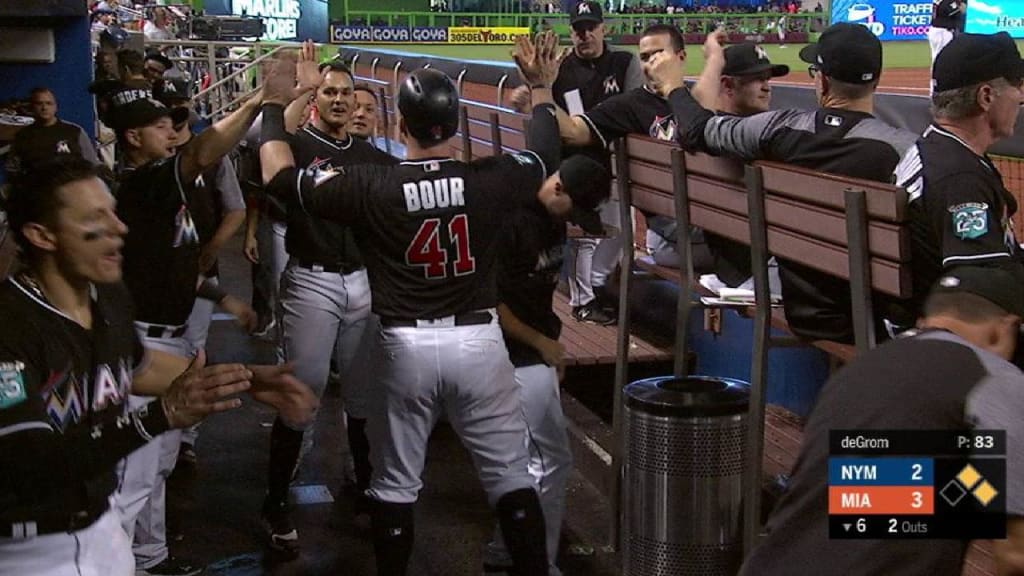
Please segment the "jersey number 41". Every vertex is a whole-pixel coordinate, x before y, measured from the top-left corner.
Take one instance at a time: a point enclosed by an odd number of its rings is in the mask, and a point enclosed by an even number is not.
[[[440,235],[442,224],[441,219],[431,218],[423,222],[406,251],[406,263],[411,266],[422,266],[426,279],[442,279],[448,277],[449,251],[441,248]],[[456,277],[475,273],[475,260],[470,251],[470,242],[468,218],[465,214],[457,214],[447,225],[450,243],[455,252],[455,259],[452,265],[452,275]]]

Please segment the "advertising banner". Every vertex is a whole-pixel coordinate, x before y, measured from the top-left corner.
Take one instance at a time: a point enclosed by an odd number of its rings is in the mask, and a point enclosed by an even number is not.
[[[927,40],[926,34],[930,27],[933,3],[929,0],[919,1],[901,0],[832,0],[832,23],[844,22],[859,23],[869,28],[881,41],[904,40]],[[974,9],[975,3],[971,1],[969,11]]]
[[[360,26],[349,26],[338,23],[332,23],[330,29],[331,43],[448,43],[448,28],[438,27],[414,27]]]
[[[310,39],[322,43],[327,42],[328,5],[327,0],[277,0],[273,1],[255,0],[205,0],[204,6],[206,14],[226,16],[258,16],[263,19],[265,30],[262,40],[277,40],[290,41]]]
[[[980,33],[989,34],[1004,31],[1016,38],[1024,38],[1024,3],[1019,0],[972,0],[968,3],[966,17],[966,31],[972,33]]]
[[[448,42],[452,44],[513,44],[517,37],[530,34],[530,29],[526,27],[449,27],[448,32]]]

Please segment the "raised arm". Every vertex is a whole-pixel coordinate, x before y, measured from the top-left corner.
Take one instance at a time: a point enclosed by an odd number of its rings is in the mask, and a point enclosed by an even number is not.
[[[713,33],[708,35],[704,44],[704,51],[705,61],[703,70],[692,90],[693,97],[705,109],[712,110],[716,108],[720,92],[722,71],[725,65],[724,43],[728,37],[723,28],[717,28]],[[668,90],[665,94],[669,94],[672,90]]]
[[[259,111],[262,100],[261,92],[257,93],[239,108],[201,133],[190,141],[181,152],[180,175],[183,181],[191,182],[202,172],[216,165],[220,160],[240,143]]]
[[[528,135],[528,149],[534,152],[544,162],[546,173],[551,174],[558,170],[561,159],[561,145],[559,139],[559,125],[556,118],[558,108],[554,103],[551,88],[558,75],[560,64],[566,53],[559,50],[557,36],[549,31],[537,35],[536,42],[525,36],[518,38],[514,57],[525,84],[530,87],[533,112]]]

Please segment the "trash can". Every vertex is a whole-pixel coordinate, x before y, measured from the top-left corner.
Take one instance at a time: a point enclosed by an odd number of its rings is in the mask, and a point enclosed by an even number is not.
[[[742,558],[742,485],[750,385],[739,380],[700,376],[677,378],[668,376],[639,380],[628,385],[624,392],[624,428],[626,453],[622,487],[623,541],[624,576],[732,576],[738,571]]]

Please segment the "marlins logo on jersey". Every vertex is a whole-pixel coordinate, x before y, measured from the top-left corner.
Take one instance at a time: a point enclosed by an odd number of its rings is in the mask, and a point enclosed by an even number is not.
[[[182,204],[175,218],[175,233],[173,247],[177,248],[186,245],[199,244],[199,236],[192,216],[186,205]]]
[[[71,152],[70,146],[66,140],[59,140],[56,146],[56,153],[61,154],[70,154]]]
[[[664,141],[675,141],[677,130],[677,125],[672,115],[667,116],[655,116],[649,130],[650,137]]]
[[[42,399],[51,422],[58,431],[64,431],[68,425],[77,423],[88,410],[98,412],[112,405],[122,405],[129,394],[132,381],[132,369],[123,358],[116,365],[102,364],[96,367],[93,374],[76,375],[69,369],[51,372],[41,390]]]
[[[616,94],[622,91],[621,90],[618,82],[614,75],[610,75],[605,78],[603,85],[604,85],[604,92],[607,96],[607,94]]]

